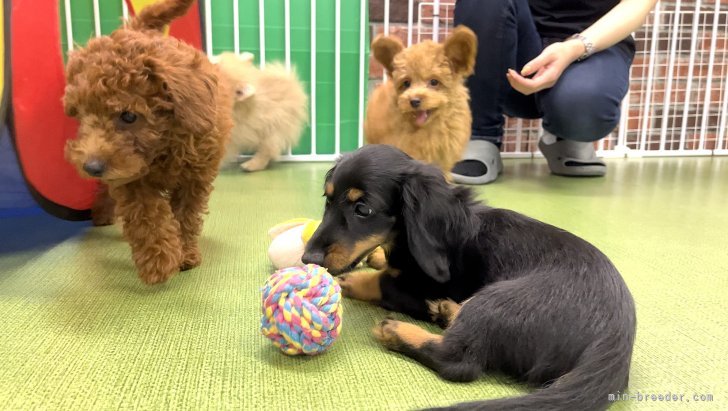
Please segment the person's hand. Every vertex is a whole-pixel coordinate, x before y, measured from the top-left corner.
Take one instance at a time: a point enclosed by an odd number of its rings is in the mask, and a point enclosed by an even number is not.
[[[552,87],[560,77],[564,70],[584,53],[584,46],[582,42],[578,40],[565,40],[567,41],[554,43],[545,48],[542,53],[524,66],[520,73],[512,69],[509,69],[506,76],[511,86],[522,94],[527,95]],[[531,78],[527,77],[533,75]]]

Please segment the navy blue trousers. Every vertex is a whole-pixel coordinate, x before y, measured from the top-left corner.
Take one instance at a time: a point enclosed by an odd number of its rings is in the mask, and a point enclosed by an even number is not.
[[[617,126],[620,116],[620,104],[628,89],[629,81],[629,71],[634,55],[634,47],[631,41],[623,41],[584,60],[571,64],[553,87],[528,96],[522,94],[512,88],[506,78],[507,69],[512,68],[518,72],[529,61],[539,55],[545,46],[564,39],[542,38],[537,30],[526,0],[458,0],[455,7],[455,24],[469,26],[478,36],[478,52],[474,74],[466,81],[471,95],[471,109],[473,117],[472,134],[474,139],[484,139],[500,144],[503,134],[504,114],[514,117],[530,119],[541,118],[544,129],[561,138],[586,142],[599,140],[607,135]]]

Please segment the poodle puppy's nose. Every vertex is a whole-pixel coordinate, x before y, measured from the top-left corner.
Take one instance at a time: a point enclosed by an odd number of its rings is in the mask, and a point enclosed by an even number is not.
[[[410,100],[410,103],[413,108],[417,108],[420,107],[421,103],[421,99],[417,98],[414,98]]]
[[[325,256],[323,252],[315,251],[306,251],[301,259],[304,264],[315,264],[323,267],[324,261]]]
[[[84,163],[83,166],[84,171],[93,177],[101,177],[104,173],[106,169],[106,165],[103,161],[96,159],[91,159]]]

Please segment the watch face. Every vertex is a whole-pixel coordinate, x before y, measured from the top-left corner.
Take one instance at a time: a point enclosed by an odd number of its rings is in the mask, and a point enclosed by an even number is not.
[[[587,58],[594,53],[594,47],[592,42],[586,37],[578,33],[571,36],[570,39],[576,39],[580,40],[583,44],[585,48],[585,52],[578,59],[579,61]]]

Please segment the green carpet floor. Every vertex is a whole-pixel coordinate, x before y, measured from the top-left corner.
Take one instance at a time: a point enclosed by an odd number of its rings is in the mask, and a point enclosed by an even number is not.
[[[78,233],[44,248],[0,253],[0,409],[103,409],[398,410],[519,394],[527,389],[497,374],[466,385],[443,382],[422,366],[379,347],[368,332],[373,324],[387,314],[384,310],[346,299],[342,335],[329,353],[309,359],[283,356],[259,332],[260,287],[271,270],[266,256],[268,227],[291,217],[319,217],[322,209],[322,178],[329,164],[288,164],[255,174],[226,171],[218,179],[202,241],[204,264],[160,286],[146,287],[136,277],[127,244],[122,241],[118,227],[76,229]],[[638,332],[630,380],[632,394],[685,394],[683,403],[623,401],[613,409],[728,409],[728,158],[611,159],[606,179],[570,179],[548,175],[544,160],[506,160],[504,176],[496,183],[477,190],[491,205],[513,209],[576,233],[602,249],[622,272],[637,302]],[[28,216],[12,230],[55,230],[52,224],[40,225]],[[713,402],[695,401],[694,394],[712,394]],[[14,241],[15,233],[2,232],[0,241]]]

